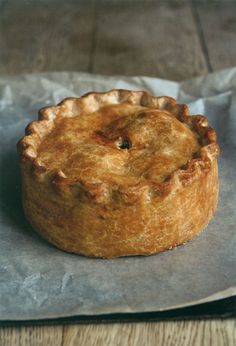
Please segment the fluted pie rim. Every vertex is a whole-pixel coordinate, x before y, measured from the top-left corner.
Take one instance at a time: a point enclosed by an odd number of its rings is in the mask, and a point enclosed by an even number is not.
[[[215,158],[219,155],[219,147],[215,130],[209,126],[207,118],[202,115],[190,115],[187,104],[178,104],[174,98],[167,96],[153,96],[145,91],[135,91],[120,89],[113,89],[107,92],[91,92],[79,97],[68,97],[55,106],[48,106],[39,110],[38,119],[31,122],[25,129],[25,135],[20,140],[17,145],[21,164],[26,166],[31,170],[33,177],[42,182],[46,180],[60,193],[68,195],[68,193],[75,194],[76,186],[81,188],[82,183],[77,179],[68,178],[61,170],[50,171],[46,165],[37,160],[37,149],[43,140],[53,129],[56,125],[56,120],[61,118],[78,116],[82,112],[93,113],[106,104],[119,104],[126,103],[148,107],[155,109],[168,111],[180,121],[188,125],[188,127],[198,135],[200,146],[199,155],[190,159],[184,167],[180,167],[175,171],[163,182],[156,182],[152,180],[147,180],[140,182],[134,186],[120,186],[119,191],[129,199],[129,195],[140,195],[140,190],[149,189],[149,196],[166,195],[174,189],[187,185],[204,172],[209,171]],[[84,191],[90,187],[82,185]],[[96,194],[93,187],[93,195]]]

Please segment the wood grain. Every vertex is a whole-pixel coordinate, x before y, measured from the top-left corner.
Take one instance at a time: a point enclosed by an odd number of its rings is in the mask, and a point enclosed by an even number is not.
[[[215,70],[231,67],[236,65],[236,1],[232,0],[218,2],[214,1],[210,2],[202,1],[204,2],[194,1],[193,6],[196,15],[200,30],[203,36],[204,44],[206,48],[209,61],[210,69],[214,71]]]
[[[235,320],[228,320],[227,322],[220,320],[212,320],[208,321],[186,321],[170,322],[148,323],[137,323],[102,325],[74,326],[64,326],[63,346],[91,345],[96,346],[125,346],[123,345],[138,346],[148,345],[151,346],[171,346],[175,345],[188,346],[232,346],[236,345],[236,324]]]
[[[122,1],[98,2],[96,8],[96,32],[92,71],[97,73],[106,74],[146,75],[178,80],[189,78],[207,72],[207,68],[190,6],[187,1],[163,2],[154,1],[142,2]]]
[[[186,321],[147,323],[124,323],[85,325],[72,325],[64,326],[64,333],[62,334],[63,327],[57,326],[15,327],[8,327],[0,328],[0,345],[3,346],[45,346],[54,346],[58,345],[63,346],[122,346],[126,345],[133,346],[141,346],[145,345],[154,346],[171,346],[175,345],[188,346],[232,346],[236,345],[236,321],[232,319],[227,320]]]
[[[72,70],[88,71],[90,64],[90,60],[92,48],[93,25],[94,19],[93,1],[77,1],[73,0],[61,1],[25,1],[8,0],[2,7],[0,14],[0,73],[5,74],[12,74],[29,72]]]
[[[4,327],[0,328],[0,345],[3,346],[49,346],[53,345],[56,346],[62,344],[63,336],[63,326],[32,326],[26,327]]]
[[[0,73],[8,74],[57,70],[74,70],[87,71],[105,74],[147,75],[179,80],[184,79],[207,72],[207,68],[190,6],[187,0],[166,2],[147,1],[95,1],[81,1],[69,0],[65,2],[61,0],[47,2],[42,1],[35,2],[8,0],[1,11],[0,18]]]

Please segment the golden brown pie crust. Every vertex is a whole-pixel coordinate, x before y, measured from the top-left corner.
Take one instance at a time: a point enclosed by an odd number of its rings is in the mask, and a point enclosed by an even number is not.
[[[219,150],[214,129],[209,127],[207,119],[201,115],[190,116],[187,105],[177,103],[172,97],[154,97],[143,91],[112,90],[105,93],[90,93],[78,98],[67,98],[56,106],[43,108],[39,112],[39,120],[31,122],[26,129],[26,134],[18,143],[20,157],[22,180],[22,196],[25,215],[36,231],[60,249],[88,256],[107,258],[132,255],[149,255],[174,247],[191,239],[206,227],[217,208],[218,194],[218,177],[217,160]]]

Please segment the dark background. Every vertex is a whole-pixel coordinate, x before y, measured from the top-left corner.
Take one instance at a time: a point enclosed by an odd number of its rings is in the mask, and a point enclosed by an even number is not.
[[[236,0],[209,1],[175,0],[170,1],[146,0],[36,0],[0,0],[0,74],[14,74],[47,71],[80,71],[104,74],[145,75],[177,80],[181,80],[236,65]]]

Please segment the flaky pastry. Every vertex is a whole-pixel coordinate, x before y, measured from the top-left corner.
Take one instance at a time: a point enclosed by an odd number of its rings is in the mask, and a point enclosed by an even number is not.
[[[218,192],[218,181],[217,158],[219,151],[215,131],[209,127],[207,119],[201,115],[190,116],[187,105],[177,103],[172,97],[154,97],[143,91],[112,90],[105,93],[89,93],[79,98],[67,98],[58,105],[44,108],[39,111],[39,119],[30,123],[26,129],[26,135],[18,142],[22,179],[22,197],[25,214],[34,229],[50,242],[64,251],[90,256],[105,258],[133,255],[151,255],[189,241],[206,227],[217,208]]]

